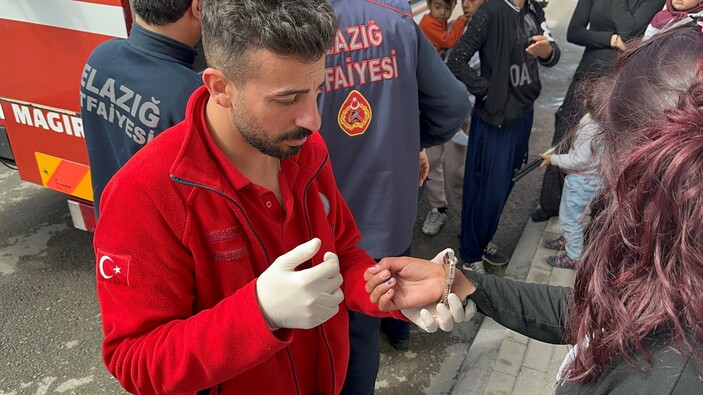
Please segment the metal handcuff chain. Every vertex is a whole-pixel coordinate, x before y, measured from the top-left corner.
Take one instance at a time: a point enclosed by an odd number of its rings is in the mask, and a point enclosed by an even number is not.
[[[448,306],[448,297],[451,291],[452,286],[455,278],[455,274],[457,261],[453,249],[444,254],[443,260],[443,264],[449,264],[449,271],[443,295],[441,302],[447,306]]]

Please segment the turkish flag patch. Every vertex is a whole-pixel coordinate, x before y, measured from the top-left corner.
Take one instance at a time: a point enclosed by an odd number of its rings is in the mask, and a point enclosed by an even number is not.
[[[125,255],[120,255],[108,253],[98,250],[96,274],[98,280],[111,285],[122,285],[129,286],[129,269],[131,260],[131,256]]]

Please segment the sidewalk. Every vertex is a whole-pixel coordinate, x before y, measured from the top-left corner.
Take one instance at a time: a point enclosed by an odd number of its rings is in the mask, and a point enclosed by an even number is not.
[[[452,391],[452,395],[483,394],[513,394],[517,395],[552,394],[557,371],[568,351],[567,346],[556,346],[527,338],[498,324],[486,316],[462,366]],[[546,257],[555,253],[543,248],[543,240],[556,238],[562,233],[556,216],[546,223],[528,222],[522,234],[508,266],[506,276],[521,281],[566,286],[571,286],[573,282],[573,270],[553,268],[546,263]]]

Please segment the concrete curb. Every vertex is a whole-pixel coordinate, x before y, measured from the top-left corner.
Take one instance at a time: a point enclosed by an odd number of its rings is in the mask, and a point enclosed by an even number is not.
[[[506,328],[486,316],[467,354],[451,394],[456,395],[481,394],[551,394],[556,373],[568,350],[567,346],[557,346],[533,340]],[[546,257],[554,252],[542,248],[544,240],[557,237],[561,232],[557,218],[553,218],[546,223],[536,223],[529,221],[523,231],[506,271],[506,276],[519,281],[569,286],[573,283],[573,270],[555,269],[546,264]]]

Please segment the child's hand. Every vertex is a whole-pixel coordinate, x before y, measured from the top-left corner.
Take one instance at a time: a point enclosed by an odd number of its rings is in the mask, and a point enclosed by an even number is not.
[[[551,165],[551,160],[552,154],[538,154],[539,157],[543,159],[542,164],[541,162],[540,167],[545,167]]]

